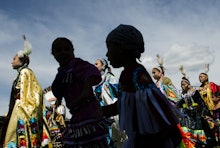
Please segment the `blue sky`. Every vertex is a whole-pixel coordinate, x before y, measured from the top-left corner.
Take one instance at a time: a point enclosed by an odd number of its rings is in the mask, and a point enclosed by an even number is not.
[[[192,85],[199,85],[198,76],[200,72],[204,72],[204,64],[210,64],[210,68],[208,73],[210,81],[220,84],[220,71],[219,67],[220,61],[219,57],[220,53],[220,30],[219,32],[220,21],[219,17],[220,13],[220,0],[134,0],[58,0],[19,0],[7,1],[5,0],[0,2],[0,103],[0,115],[6,114],[8,107],[12,81],[16,76],[16,71],[11,68],[11,60],[18,50],[23,49],[23,43],[22,34],[25,34],[33,46],[33,50],[30,56],[31,61],[30,67],[35,73],[42,87],[45,88],[51,84],[55,76],[58,65],[50,53],[51,43],[57,37],[67,37],[73,42],[75,49],[75,55],[92,63],[98,58],[105,58],[106,50],[105,39],[108,33],[120,24],[126,24],[133,25],[143,33],[146,51],[141,57],[142,63],[151,74],[152,67],[157,66],[156,58],[156,54],[160,54],[164,59],[164,65],[166,68],[166,75],[171,78],[177,88],[180,88],[180,81],[182,76],[179,70],[180,65],[184,66],[188,75]],[[122,69],[113,69],[114,72],[118,77]]]

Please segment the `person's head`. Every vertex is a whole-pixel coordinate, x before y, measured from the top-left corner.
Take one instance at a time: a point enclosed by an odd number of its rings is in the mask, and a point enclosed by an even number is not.
[[[14,57],[11,63],[13,68],[13,69],[17,69],[23,66],[28,66],[30,62],[29,55],[31,54],[32,50],[32,46],[28,40],[27,39],[25,35],[23,35],[24,43],[24,48],[23,50],[19,50],[15,56]]]
[[[216,105],[220,100],[220,92],[216,93],[213,93],[212,96],[212,100]]]
[[[129,25],[125,25],[121,24],[110,32],[108,35],[106,39],[107,48],[108,50],[106,54],[107,57],[110,62],[111,65],[115,68],[119,68],[126,65],[127,64],[136,61],[136,59],[139,59],[141,55],[144,51],[144,44],[143,37],[140,31],[138,30],[134,27]]]
[[[64,66],[67,65],[71,58],[72,59],[74,56],[74,48],[72,42],[68,39],[64,37],[59,37],[55,39],[52,44],[51,52],[54,57],[56,60],[60,65],[60,66]]]
[[[155,80],[158,80],[162,77],[164,72],[163,71],[162,67],[155,67],[153,68],[152,69],[152,75]]]
[[[220,100],[220,86],[219,86],[216,84],[212,82],[210,82],[210,87],[212,94],[212,99],[214,103],[218,103]]]
[[[184,92],[187,92],[190,88],[190,82],[186,77],[182,77],[181,83],[181,87]]]
[[[94,64],[100,72],[105,72],[107,69],[110,73],[111,71],[111,70],[109,66],[108,67],[108,62],[104,59],[97,59]]]
[[[13,69],[17,69],[25,65],[26,66],[28,66],[30,62],[29,57],[30,56],[24,55],[23,57],[19,57],[18,54],[16,54],[13,59],[12,64],[11,62],[12,66]]]
[[[208,75],[205,73],[200,73],[199,77],[199,81],[203,84],[203,83],[208,82]]]

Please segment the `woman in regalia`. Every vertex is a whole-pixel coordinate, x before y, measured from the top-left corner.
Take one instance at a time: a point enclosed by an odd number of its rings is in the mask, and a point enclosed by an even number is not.
[[[156,81],[156,85],[167,98],[171,104],[175,106],[175,105],[180,99],[181,98],[178,91],[174,85],[169,77],[165,76],[165,67],[163,65],[163,58],[159,55],[157,53],[156,57],[157,55],[157,61],[159,65],[160,66],[153,67],[152,70],[152,75],[153,77]]]
[[[4,126],[6,131],[3,133],[2,137],[5,136],[4,141],[4,148],[14,148],[21,147],[23,148],[30,147],[34,148],[43,147],[49,143],[49,138],[48,133],[44,130],[43,125],[43,116],[42,111],[43,103],[42,96],[43,92],[41,87],[34,73],[28,66],[30,61],[29,58],[32,48],[31,44],[28,41],[24,35],[24,50],[21,50],[15,55],[11,64],[13,69],[17,70],[17,76],[12,85],[11,97],[10,98],[9,110],[7,116],[6,122]]]
[[[190,148],[199,147],[210,145],[209,140],[208,142],[209,135],[206,134],[207,125],[208,125],[205,119],[207,115],[210,115],[209,111],[199,93],[195,88],[191,86],[189,79],[186,76],[183,66],[182,65],[180,69],[183,76],[181,82],[181,86],[182,90],[181,95],[181,99],[177,104],[177,106],[182,113],[186,115],[180,119],[181,129],[182,127],[183,131],[188,139],[187,141],[184,141],[186,146]]]
[[[118,81],[114,74],[111,71],[111,69],[108,63],[105,59],[97,59],[94,64],[100,72],[101,74],[102,80],[96,87],[95,85],[94,91],[96,98],[100,101],[100,105],[103,106],[112,104],[116,102],[117,101],[118,89]],[[111,136],[107,138],[108,143],[110,147],[111,148],[120,148],[127,137],[125,133],[123,131],[121,132],[119,128],[119,119],[118,115],[111,117],[114,121],[110,128],[109,129],[109,136]]]

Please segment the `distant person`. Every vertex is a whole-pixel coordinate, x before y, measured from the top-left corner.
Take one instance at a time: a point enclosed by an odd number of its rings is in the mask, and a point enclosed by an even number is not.
[[[108,65],[107,61],[104,59],[97,59],[94,64],[100,72],[102,79],[102,81],[96,86],[95,87],[94,91],[97,98],[100,102],[102,106],[114,103],[116,100],[117,102],[118,88],[118,81],[117,79],[111,71],[111,69]]]
[[[100,102],[101,106],[109,105],[114,103],[117,101],[118,93],[118,81],[114,74],[111,72],[111,68],[109,67],[108,62],[104,59],[97,59],[94,64],[100,72],[102,77],[102,81],[96,86],[95,87],[94,92],[96,97]],[[110,136],[108,139],[109,146],[112,148],[116,147],[118,148],[122,147],[122,145],[125,139],[127,138],[124,132],[121,132],[119,128],[119,122],[118,115],[111,118],[114,119],[114,123],[111,126],[109,130],[110,134]]]
[[[52,140],[52,144],[53,148],[58,148],[63,147],[62,137],[62,133],[63,133],[66,127],[65,118],[66,114],[66,110],[64,105],[62,104],[58,106],[55,105],[57,99],[56,98],[53,94],[51,88],[51,86],[48,87],[43,90],[43,97],[45,102],[46,100],[48,104],[49,102],[49,106],[45,106],[43,112],[44,110],[44,118],[48,128],[50,132],[50,136]],[[46,102],[45,103],[46,105]]]
[[[178,120],[173,113],[172,108],[173,108],[166,98],[156,86],[149,74],[144,67],[144,66],[137,62],[140,58],[145,49],[144,46],[144,41],[141,32],[134,27],[129,25],[125,25],[121,24],[110,32],[107,37],[106,42],[108,50],[106,55],[111,65],[115,68],[119,68],[123,67],[124,69],[121,74],[119,80],[119,94],[118,101],[112,105],[104,106],[103,109],[106,117],[110,116],[115,115],[119,113],[119,119],[120,129],[125,131],[128,137],[123,146],[125,148],[145,148],[149,147],[162,148],[176,148],[179,144],[181,140],[180,132],[178,128],[177,129]]]
[[[214,126],[213,131],[213,136],[215,136],[216,142],[215,146],[218,147],[216,146],[220,146],[220,86],[216,85],[217,84],[212,84],[211,87],[212,95],[212,99],[214,103],[214,106],[212,111],[213,113]]]
[[[213,101],[212,98],[212,92],[210,87],[210,83],[211,84],[214,82],[209,82],[208,75],[207,73],[200,73],[199,76],[199,80],[201,84],[199,88],[198,89],[199,92],[202,98],[210,111],[212,111],[212,110],[214,107],[215,106]]]
[[[156,81],[156,85],[159,89],[160,87],[161,92],[167,97],[171,104],[175,106],[176,104],[180,99],[181,98],[178,91],[174,85],[169,77],[165,76],[165,69],[162,62],[161,57],[158,55],[157,54],[158,62],[160,66],[154,67],[152,69],[152,75],[153,77]]]
[[[24,50],[20,50],[14,57],[12,63],[12,68],[18,72],[17,76],[13,83],[12,87],[10,100],[9,109],[6,119],[5,128],[2,130],[7,130],[1,135],[4,140],[4,147],[7,148],[22,147],[20,148],[29,147],[43,147],[49,144],[50,140],[46,130],[44,132],[43,123],[43,109],[42,111],[43,103],[43,92],[41,87],[34,73],[28,66],[30,61],[29,56],[31,52],[32,48],[31,44],[28,41],[25,36],[23,36],[25,42],[24,46]]]
[[[82,148],[107,148],[108,146],[106,138],[109,134],[108,127],[111,124],[108,119],[104,117],[99,102],[95,97],[93,91],[93,86],[99,84],[101,80],[101,75],[97,68],[92,64],[79,58],[75,57],[74,52],[74,48],[72,42],[68,39],[64,37],[58,37],[53,41],[51,50],[52,54],[61,67],[58,68],[58,72],[52,84],[52,91],[54,95],[57,99],[57,105],[59,105],[64,97],[66,104],[67,108],[69,109],[72,116],[63,134],[63,142],[65,148],[75,148],[73,147]]]
[[[211,116],[210,115],[210,113],[199,93],[195,88],[190,85],[190,81],[185,77],[187,76],[183,76],[181,82],[181,86],[182,90],[181,95],[181,99],[177,104],[178,109],[187,116],[181,118],[180,121],[181,126],[184,132],[187,136],[188,141],[185,141],[186,147],[192,146],[195,147],[204,147],[212,144],[210,141],[210,130],[207,131],[205,130],[210,128],[204,126],[208,125],[207,121],[205,120],[207,115]]]

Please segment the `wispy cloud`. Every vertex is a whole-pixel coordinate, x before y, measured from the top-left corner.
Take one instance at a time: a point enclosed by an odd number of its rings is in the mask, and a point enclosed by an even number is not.
[[[206,64],[213,64],[214,60],[215,57],[213,52],[211,51],[210,51],[209,47],[195,44],[185,45],[183,45],[175,44],[165,51],[160,53],[158,53],[163,59],[164,63],[163,64],[169,74],[173,74],[174,73],[179,72],[179,68],[182,64],[184,66],[186,70],[191,71],[197,71],[204,70],[205,63]],[[155,55],[155,58],[149,57],[144,58],[143,61],[144,64],[149,66],[150,67],[154,67],[159,65],[156,60],[157,59]]]

